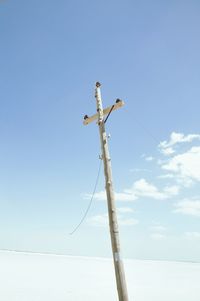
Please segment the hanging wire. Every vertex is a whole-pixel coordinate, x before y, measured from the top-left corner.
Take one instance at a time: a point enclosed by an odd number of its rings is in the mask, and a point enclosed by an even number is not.
[[[98,183],[101,169],[102,165],[102,159],[100,159],[99,167],[96,180],[93,191],[90,201],[86,210],[82,218],[78,224],[74,229],[73,231],[69,233],[69,235],[73,235],[79,228],[84,221],[88,213],[93,202],[94,196],[96,192],[96,190]]]
[[[156,135],[149,130],[140,119],[135,116],[134,115],[135,122],[143,131],[144,132],[150,137],[154,140],[154,143],[155,141],[157,145],[158,144],[160,143],[160,138],[159,140],[157,136],[156,138]]]

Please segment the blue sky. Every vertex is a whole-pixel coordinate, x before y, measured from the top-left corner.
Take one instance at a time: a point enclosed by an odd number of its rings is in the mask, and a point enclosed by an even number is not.
[[[50,1],[7,1],[0,2],[0,34],[1,38],[0,75],[1,88],[0,95],[0,248],[4,248],[94,256],[111,256],[109,234],[106,225],[106,203],[103,192],[104,180],[102,171],[93,205],[83,225],[73,236],[68,235],[80,220],[87,206],[98,170],[100,149],[98,129],[95,123],[84,127],[81,120],[85,114],[92,115],[95,111],[94,84],[98,79],[102,84],[102,96],[105,107],[115,102],[116,97],[123,99],[127,105],[111,115],[107,123],[107,131],[111,133],[110,146],[117,206],[119,210],[122,250],[125,257],[135,258],[200,261],[200,193],[199,188],[200,176],[199,103],[200,37],[199,1]]]

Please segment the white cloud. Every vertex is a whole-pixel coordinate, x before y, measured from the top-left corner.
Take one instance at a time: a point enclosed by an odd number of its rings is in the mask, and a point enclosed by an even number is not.
[[[134,183],[131,190],[127,190],[127,192],[131,192],[138,197],[146,197],[154,199],[161,200],[167,199],[178,194],[179,192],[179,187],[177,186],[165,187],[163,190],[159,191],[159,189],[154,185],[150,183],[149,183],[144,179],[140,179]]]
[[[200,146],[195,146],[186,152],[182,154],[177,155],[172,158],[167,161],[169,162],[162,164],[162,169],[172,172],[184,183],[185,182],[186,184],[191,182],[192,181],[200,181]]]
[[[163,141],[159,144],[159,148],[162,154],[163,153],[165,155],[171,155],[175,153],[174,147],[178,144],[183,143],[189,143],[195,140],[200,140],[200,135],[198,134],[193,134],[185,135],[182,133],[180,133],[172,132],[170,136],[170,137],[169,141]]]
[[[189,150],[181,154],[174,155],[174,147],[178,144],[191,142],[195,140],[200,140],[200,134],[193,134],[185,135],[181,133],[172,132],[169,141],[164,141],[159,144],[160,149],[161,149],[165,152],[171,153],[172,156],[158,163],[161,169],[167,173],[158,176],[158,178],[175,180],[176,185],[169,185],[162,188],[158,188],[157,186],[152,183],[149,183],[146,179],[142,178],[134,182],[131,188],[123,190],[119,192],[115,192],[115,201],[125,201],[129,202],[137,200],[139,198],[149,198],[159,200],[166,200],[179,195],[181,186],[189,187],[194,181],[200,181],[200,146],[194,146]],[[106,192],[103,190],[95,193],[94,198],[96,200],[102,200],[107,201]],[[148,157],[145,155],[142,157],[147,160],[152,160],[154,157]],[[87,198],[91,198],[91,194],[86,194],[85,197]],[[131,171],[139,171],[139,169],[135,169]],[[145,169],[142,171],[146,171]]]
[[[129,170],[131,171],[129,172],[151,172],[151,170],[143,168],[134,168]]]
[[[121,213],[131,213],[135,211],[131,208],[129,207],[119,207],[118,209],[117,207],[117,211]]]
[[[165,148],[161,148],[161,152],[165,155],[167,156],[171,155],[175,153],[175,149],[174,151],[173,148],[169,147]]]
[[[106,212],[105,214],[97,215],[93,216],[87,220],[90,225],[99,227],[103,227],[108,226],[108,215]],[[125,218],[124,216],[120,215],[118,215],[118,224],[121,226],[132,226],[138,224],[139,221],[137,219],[133,218]]]
[[[150,229],[152,233],[150,234],[150,238],[154,240],[160,240],[166,237],[165,233],[167,229],[167,228],[163,226],[158,222],[153,222],[153,224],[150,228]]]
[[[132,193],[133,194],[129,194],[124,191],[120,193],[118,192],[115,193],[115,200],[118,201],[133,201],[137,199],[137,196]]]
[[[166,174],[158,176],[159,179],[173,179],[175,177],[174,174]]]
[[[173,211],[176,213],[180,213],[186,215],[190,215],[198,217],[200,217],[200,200],[189,200],[185,199],[185,200],[179,202],[174,205],[176,209]]]
[[[152,184],[148,183],[145,179],[140,179],[133,184],[132,191],[134,191],[136,195],[141,196],[147,197],[151,197],[155,199],[163,199],[163,195],[162,193],[158,191],[157,187]]]
[[[137,199],[138,198],[134,195],[130,193],[122,192],[121,193],[115,192],[115,200],[118,201],[133,201]],[[94,198],[94,199],[98,201],[103,201],[101,200],[105,201],[107,200],[106,191],[102,191],[95,193]],[[91,199],[91,194],[85,194],[85,198],[89,199],[90,197]]]
[[[102,214],[100,215],[96,215],[89,218],[87,220],[90,225],[95,226],[103,227],[108,226],[108,214]]]
[[[185,232],[185,236],[187,239],[194,240],[200,240],[200,232]]]
[[[166,231],[166,227],[163,226],[158,224],[157,225],[151,226],[150,229],[154,232],[160,232],[158,233]]]
[[[115,200],[118,201],[134,201],[141,197],[149,198],[159,200],[163,200],[168,199],[179,194],[179,186],[175,185],[171,186],[167,186],[160,190],[154,185],[148,182],[144,179],[142,177],[142,179],[135,181],[130,189],[125,189],[121,192],[115,192]],[[105,191],[99,191],[101,192],[97,192],[94,196],[94,199],[99,201],[102,200],[106,201],[107,200]],[[86,193],[85,198],[91,198],[91,194],[87,194]]]
[[[124,219],[126,218],[120,219],[119,217],[119,225],[124,226],[132,226],[137,224],[140,222],[136,219],[132,218],[128,218]]]
[[[180,187],[176,185],[172,185],[174,186],[168,186],[163,189],[165,190],[163,190],[167,198],[169,197],[178,195],[180,190]]]
[[[104,190],[102,191],[100,191],[94,194],[94,199],[98,200],[96,201],[103,200],[107,200],[106,193],[106,191]],[[84,193],[84,198],[86,199],[90,199],[92,196],[92,194],[90,194],[86,193],[85,195]]]
[[[151,156],[149,156],[144,159],[147,161],[153,161],[155,159]]]
[[[166,235],[159,233],[153,233],[149,236],[154,240],[161,240],[166,237],[164,236]]]

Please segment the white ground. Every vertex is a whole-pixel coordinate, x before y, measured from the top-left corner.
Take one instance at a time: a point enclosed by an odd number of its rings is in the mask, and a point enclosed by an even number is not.
[[[4,251],[0,251],[0,300],[3,301],[118,301],[117,297],[114,277],[112,260],[106,259],[76,257],[53,255],[22,253]],[[128,287],[130,301],[200,301],[200,263],[167,262],[130,260],[126,260],[125,265]]]

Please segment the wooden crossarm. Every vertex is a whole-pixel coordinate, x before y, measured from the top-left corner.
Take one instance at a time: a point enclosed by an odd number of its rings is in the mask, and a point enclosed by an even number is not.
[[[113,110],[112,107],[113,106],[110,106],[104,109],[103,112],[104,115],[107,115],[110,111],[112,109],[112,111],[120,108],[123,106],[124,106],[125,103],[121,100],[120,100],[114,105]],[[85,116],[84,119],[83,124],[86,125],[87,125],[92,122],[98,119],[98,114],[94,114],[96,115],[93,115],[90,117]]]

